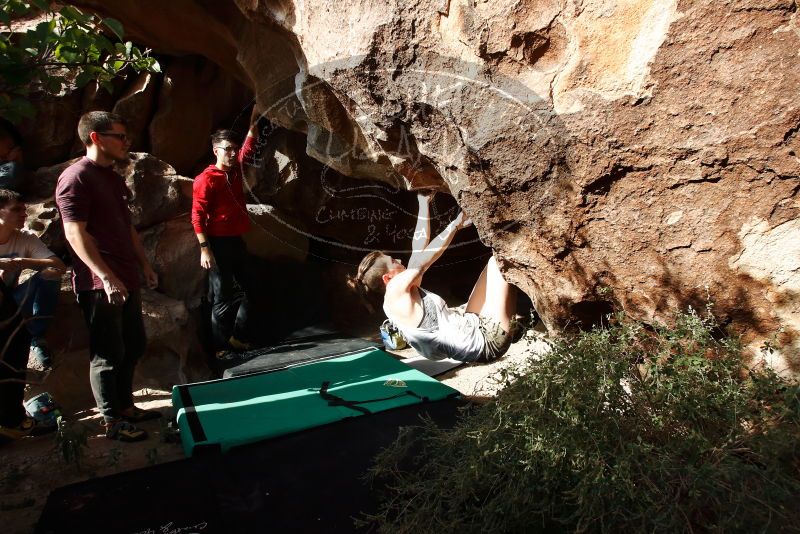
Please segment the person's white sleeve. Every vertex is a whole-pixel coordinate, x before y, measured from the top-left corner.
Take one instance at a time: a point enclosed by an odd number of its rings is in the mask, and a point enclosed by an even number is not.
[[[46,259],[56,255],[34,234],[26,231],[22,231],[20,237],[22,238],[24,251],[24,257],[22,250],[19,254],[23,257],[38,259]]]

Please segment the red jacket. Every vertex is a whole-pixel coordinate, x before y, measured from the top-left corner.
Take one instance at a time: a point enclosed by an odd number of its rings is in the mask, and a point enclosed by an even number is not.
[[[226,171],[221,170],[212,164],[194,179],[191,220],[195,233],[202,233],[208,236],[236,236],[244,234],[250,229],[250,221],[246,207],[241,167],[243,161],[252,162],[255,149],[255,139],[248,135],[238,155],[239,164]]]

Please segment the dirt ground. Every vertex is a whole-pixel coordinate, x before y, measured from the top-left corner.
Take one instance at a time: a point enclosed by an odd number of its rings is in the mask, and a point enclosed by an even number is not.
[[[53,434],[23,439],[0,448],[0,524],[4,534],[29,533],[33,531],[51,490],[68,484],[183,458],[184,454],[180,443],[168,442],[174,435],[166,426],[172,417],[171,392],[149,389],[135,391],[135,402],[139,407],[161,411],[163,419],[145,422],[139,425],[150,433],[149,439],[138,443],[122,443],[106,439],[101,430],[99,414],[94,407],[86,406],[84,410],[67,414],[72,435],[80,435],[85,429],[86,443],[79,462],[65,462],[62,453],[62,447]],[[462,366],[439,377],[443,382],[462,392],[467,398],[482,401],[492,397],[502,388],[504,371],[519,366],[529,357],[548,349],[542,330],[530,330],[522,340],[512,346],[506,356],[492,364]],[[413,348],[394,353],[402,358],[414,355]]]

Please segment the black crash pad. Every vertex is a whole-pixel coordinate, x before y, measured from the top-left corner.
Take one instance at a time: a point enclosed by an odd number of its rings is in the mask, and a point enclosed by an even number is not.
[[[225,454],[208,454],[66,486],[55,490],[50,494],[36,529],[36,533],[134,533],[189,532],[226,534],[266,532],[347,532],[356,530],[352,518],[377,509],[379,488],[369,486],[364,477],[375,455],[395,439],[400,427],[419,424],[421,415],[429,416],[442,427],[452,427],[465,400],[447,399],[441,401],[419,404],[343,421],[263,442],[235,448]]]
[[[327,332],[314,335],[289,339],[278,345],[244,352],[237,360],[230,362],[223,372],[223,378],[227,378],[269,371],[278,370],[304,363],[332,358],[372,348],[382,348],[381,344],[376,342],[357,338],[353,338],[337,332]]]

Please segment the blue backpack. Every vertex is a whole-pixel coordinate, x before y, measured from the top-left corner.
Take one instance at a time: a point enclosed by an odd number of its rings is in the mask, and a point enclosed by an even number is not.
[[[45,392],[31,398],[23,403],[25,409],[28,415],[36,420],[38,424],[47,427],[52,426],[56,426],[58,417],[61,416],[60,407],[55,401],[49,393]]]
[[[407,341],[394,323],[387,318],[380,327],[380,334],[385,347],[390,350],[401,350],[408,347]]]

